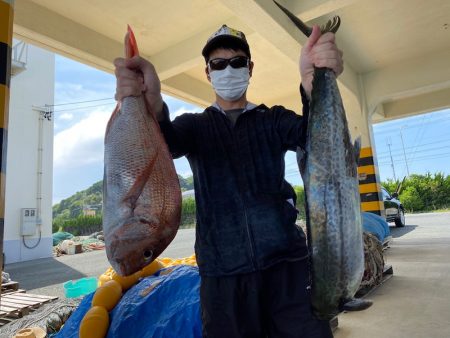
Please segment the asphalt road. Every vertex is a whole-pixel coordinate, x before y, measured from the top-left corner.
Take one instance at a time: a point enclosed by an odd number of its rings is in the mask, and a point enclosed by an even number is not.
[[[88,276],[99,276],[110,266],[106,257],[105,251],[94,251],[75,255],[67,255],[55,258],[49,258],[6,265],[4,270],[10,274],[12,279],[19,282],[20,287],[31,293],[49,295],[64,296],[62,284],[69,280],[73,280]],[[450,232],[450,212],[446,213],[406,214],[406,221],[407,226],[403,228],[390,228],[396,245],[410,245],[419,244],[418,238],[426,238],[437,243],[445,241],[441,234]],[[181,229],[174,240],[160,257],[181,258],[194,254],[195,229]]]
[[[69,280],[74,280],[85,277],[97,277],[106,271],[110,265],[108,261],[104,250],[100,250],[74,255],[65,255],[60,257],[40,259],[31,261],[9,264],[5,266],[5,271],[9,273],[12,280],[19,282],[20,288],[24,289],[31,293],[64,297],[64,290],[62,284]],[[180,229],[177,234],[176,238],[162,254],[161,257],[179,258],[191,256],[194,252],[195,233],[195,229]]]

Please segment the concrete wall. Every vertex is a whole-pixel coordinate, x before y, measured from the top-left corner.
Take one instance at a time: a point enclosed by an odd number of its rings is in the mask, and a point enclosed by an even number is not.
[[[12,77],[11,86],[8,144],[7,154],[4,250],[6,263],[10,263],[52,256],[52,192],[53,148],[53,122],[45,118],[40,118],[40,113],[32,108],[46,105],[52,105],[54,101],[54,85],[55,59],[53,54],[42,49],[29,45],[26,70]],[[21,208],[38,208],[38,214],[40,213],[42,224],[36,226],[36,235],[21,236],[20,229],[21,215]],[[42,136],[42,150],[38,150],[39,130],[41,126]],[[42,154],[42,172],[41,179],[39,177],[39,154]],[[23,242],[30,247],[35,246],[40,238],[40,242],[34,249],[27,248]],[[39,194],[39,179],[41,183],[41,194]],[[39,203],[42,207],[39,212]]]

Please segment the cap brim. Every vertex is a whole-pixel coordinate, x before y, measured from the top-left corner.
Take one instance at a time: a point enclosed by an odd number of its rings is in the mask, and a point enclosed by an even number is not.
[[[205,46],[202,51],[202,55],[207,59],[212,50],[216,49],[216,48],[222,44],[227,41],[232,43],[232,44],[236,46],[236,48],[243,50],[250,58],[250,54],[249,47],[248,43],[243,40],[240,38],[228,35],[219,35],[210,40]]]

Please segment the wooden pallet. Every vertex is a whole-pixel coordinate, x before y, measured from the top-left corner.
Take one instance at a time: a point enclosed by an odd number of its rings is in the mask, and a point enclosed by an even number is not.
[[[17,290],[17,291],[4,294],[1,295],[0,304],[0,325],[4,324],[14,319],[20,318],[28,314],[32,311],[38,308],[44,304],[58,299],[58,297],[30,294],[25,293],[24,290]]]
[[[14,281],[9,281],[11,282],[2,283],[1,288],[1,294],[3,294],[16,291],[19,289],[19,283]]]

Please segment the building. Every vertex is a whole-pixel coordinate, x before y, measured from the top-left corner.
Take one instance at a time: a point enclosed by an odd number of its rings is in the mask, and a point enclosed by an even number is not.
[[[14,41],[12,56],[12,70],[9,113],[9,122],[6,176],[4,245],[5,263],[11,263],[52,256],[52,187],[53,165],[53,123],[51,110],[54,100],[55,57],[53,53],[20,41]]]

